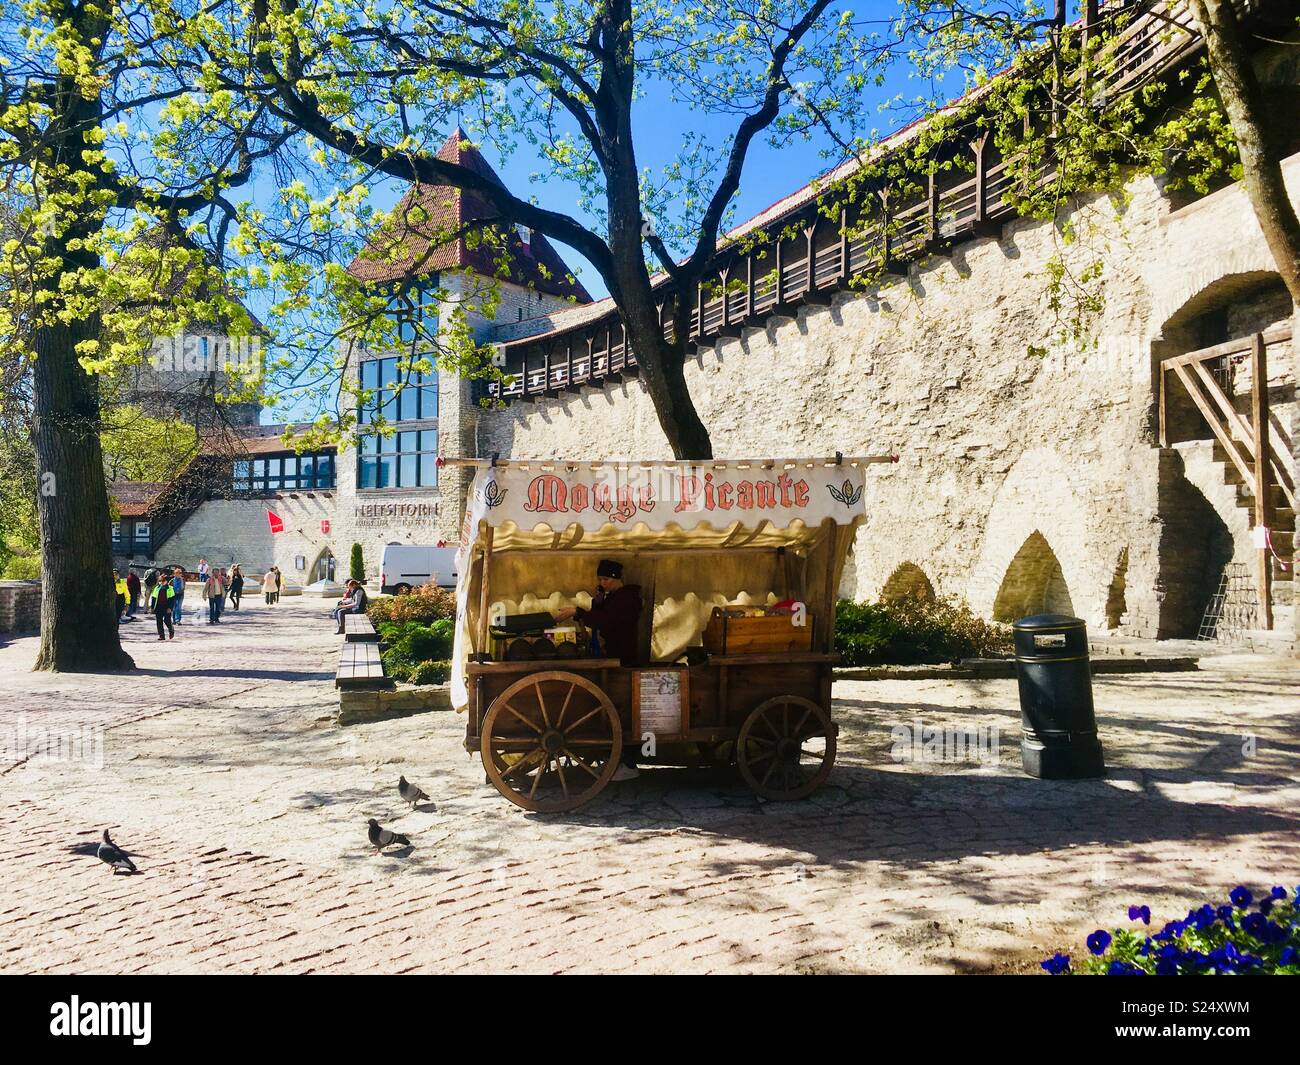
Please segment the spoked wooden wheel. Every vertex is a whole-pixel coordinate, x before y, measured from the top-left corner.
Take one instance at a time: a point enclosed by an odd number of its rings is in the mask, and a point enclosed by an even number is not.
[[[825,782],[833,766],[836,748],[835,729],[826,710],[810,700],[799,696],[787,695],[768,699],[753,710],[742,725],[736,742],[737,762],[745,782],[759,795],[772,800],[791,800],[806,797]]]
[[[615,708],[598,685],[578,675],[562,671],[544,671],[521,678],[498,696],[491,705],[481,725],[481,755],[489,779],[506,798],[528,811],[548,813],[570,811],[590,800],[605,787],[618,767],[622,743],[622,727]]]

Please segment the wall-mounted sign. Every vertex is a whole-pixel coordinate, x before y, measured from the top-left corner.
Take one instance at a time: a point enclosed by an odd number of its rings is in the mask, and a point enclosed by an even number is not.
[[[297,555],[295,558],[295,568],[300,571],[305,570],[306,568],[306,558],[302,555]]]
[[[357,504],[354,508],[354,523],[359,527],[385,528],[393,526],[410,525],[414,526],[434,524],[438,515],[438,505],[434,503],[393,503]]]
[[[320,525],[322,534],[328,534],[330,531],[330,521],[327,519],[322,519]]]

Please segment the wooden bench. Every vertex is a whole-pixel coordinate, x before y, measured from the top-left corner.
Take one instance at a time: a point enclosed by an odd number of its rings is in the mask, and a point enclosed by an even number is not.
[[[365,614],[355,613],[343,614],[345,642],[376,642],[380,639],[373,625]]]
[[[378,642],[346,642],[342,645],[335,683],[337,688],[362,689],[373,689],[391,687],[393,682],[385,676]]]

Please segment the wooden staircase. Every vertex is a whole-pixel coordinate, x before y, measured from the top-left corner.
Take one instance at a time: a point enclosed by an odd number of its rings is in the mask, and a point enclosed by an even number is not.
[[[1293,618],[1295,599],[1295,551],[1296,513],[1282,487],[1273,483],[1270,487],[1272,508],[1272,524],[1270,528],[1271,551],[1267,551],[1272,619],[1272,629],[1283,635],[1294,632]],[[1213,451],[1214,460],[1221,466],[1224,484],[1235,487],[1237,505],[1245,512],[1248,524],[1253,530],[1256,526],[1258,510],[1252,485],[1247,483],[1220,443],[1216,439]]]
[[[1291,326],[1286,325],[1161,361],[1159,384],[1160,437],[1162,446],[1168,446],[1169,391],[1180,386],[1213,434],[1215,460],[1220,464],[1225,485],[1235,486],[1237,505],[1245,510],[1255,547],[1255,584],[1259,603],[1258,624],[1264,638],[1276,631],[1278,640],[1294,641],[1294,570],[1296,519],[1296,479],[1284,433],[1272,421],[1268,383],[1268,348],[1291,343]],[[1239,410],[1246,398],[1244,393],[1239,401],[1234,389],[1234,367],[1249,360],[1250,384],[1248,410]]]

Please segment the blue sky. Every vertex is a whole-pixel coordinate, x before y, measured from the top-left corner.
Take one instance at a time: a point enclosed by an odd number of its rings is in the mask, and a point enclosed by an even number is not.
[[[750,147],[735,205],[734,223],[742,222],[808,182],[840,161],[840,156],[826,157],[821,152],[833,148],[830,138],[821,131],[810,141],[795,139],[773,147],[762,135]],[[713,145],[725,145],[740,117],[702,114],[665,98],[667,94],[654,84],[641,87],[646,94],[638,103],[632,122],[639,166],[656,172],[677,155],[687,134],[705,134]],[[919,95],[950,98],[962,92],[962,73],[953,71],[945,81],[919,83],[905,60],[889,71],[883,85],[867,88],[859,101],[865,127],[883,138],[911,119],[906,109],[884,107],[898,98],[914,99]],[[536,182],[529,178],[545,166],[522,139],[517,150],[504,160],[491,144],[480,145],[481,151],[509,188],[519,195],[535,198],[539,205],[575,216],[579,221],[599,229],[596,221],[580,212],[576,187],[550,174]],[[597,271],[572,249],[553,240],[559,252],[595,299],[608,294]],[[865,18],[882,18],[897,11],[897,0],[864,0],[853,8]],[[372,200],[377,206],[390,207],[403,190],[398,182],[386,182],[372,190]],[[465,113],[463,123],[473,138],[472,115]],[[284,419],[286,411],[278,411],[277,420]]]

